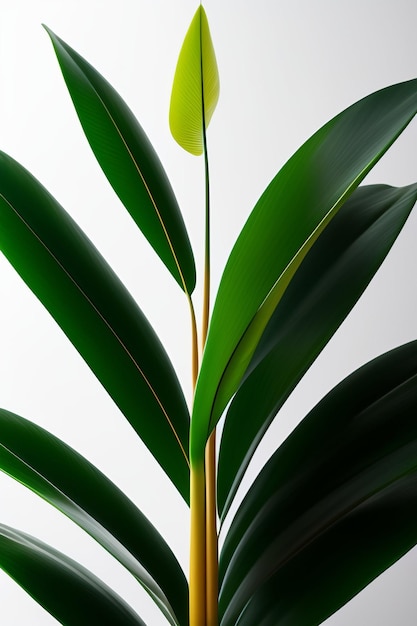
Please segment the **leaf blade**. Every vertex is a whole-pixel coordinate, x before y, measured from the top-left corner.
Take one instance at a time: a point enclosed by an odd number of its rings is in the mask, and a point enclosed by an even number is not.
[[[0,567],[7,573],[56,619],[67,626],[86,626],[93,623],[118,626],[146,626],[136,613],[116,594],[93,574],[70,558],[31,536],[2,524],[0,528]]]
[[[149,323],[126,289],[82,231],[48,192],[22,166],[6,155],[0,152],[0,248],[9,261],[57,322],[175,485],[187,502],[189,495],[188,442],[189,416],[185,400],[174,370],[164,349]]]
[[[319,606],[322,596],[313,575],[310,575],[310,589],[303,583],[302,607],[295,604],[282,621],[282,607],[278,607],[272,600],[271,594],[275,592],[282,579],[277,576],[253,599],[238,622],[239,626],[250,625],[255,614],[257,620],[261,615],[260,610],[264,609],[261,622],[273,625],[290,624],[299,626],[311,624],[311,617],[322,620],[330,616],[412,548],[415,544],[415,519],[411,513],[416,505],[416,485],[417,479],[415,471],[413,475],[408,475],[390,489],[386,488],[372,506],[364,506],[353,512],[326,536],[309,550],[309,562],[313,558],[323,558],[322,565],[327,566],[326,577],[320,577],[320,583],[325,585],[327,592],[334,595],[327,601],[326,606]],[[354,547],[361,549],[361,558],[359,563],[353,561],[358,554],[356,549],[351,556],[345,551],[335,569],[332,572],[333,560],[329,560],[329,554],[342,542],[354,544],[354,534],[360,530],[366,533]],[[356,566],[359,570],[355,587],[350,589],[348,577]],[[381,546],[390,548],[384,556],[384,565],[377,567]],[[286,572],[294,581],[294,567]],[[381,516],[384,521],[382,530],[377,524]],[[292,566],[302,566],[304,561],[300,561]],[[306,608],[309,604],[311,611],[307,616]],[[394,508],[397,514],[395,518],[392,514]]]
[[[165,541],[141,512],[113,483],[88,461],[64,443],[40,427],[13,413],[0,409],[0,469],[36,493],[71,519],[89,534],[130,571],[156,602],[172,625],[186,624],[188,620],[188,586],[181,568]]]
[[[171,133],[178,144],[193,155],[201,155],[203,151],[203,131],[208,127],[218,101],[220,88],[217,63],[206,14],[201,4],[195,14],[185,37],[179,56],[174,78],[171,96],[169,119]]]
[[[274,313],[253,357],[249,368],[227,412],[220,447],[218,477],[218,496],[220,515],[224,517],[257,445],[274,417],[303,375],[360,297],[392,246],[411,210],[417,198],[415,185],[402,188],[375,185],[357,188],[308,254]]]
[[[417,341],[388,352],[360,368],[331,391],[310,413],[275,453],[258,477],[237,514],[225,543],[224,562],[222,566],[223,626],[233,623],[251,597],[260,611],[259,620],[263,623],[307,624],[320,623],[408,550],[417,542],[415,518],[417,495],[417,430],[414,418],[417,405]],[[295,584],[301,598],[311,585],[317,597],[309,606],[310,616],[290,606]],[[337,607],[329,595],[329,586],[338,579],[343,581],[343,590],[337,594]],[[314,567],[313,558],[331,565],[331,570]],[[239,624],[247,624],[252,608],[241,614]],[[343,572],[344,566],[352,559],[357,561],[358,567]],[[392,537],[392,527],[397,525],[405,530]],[[266,602],[263,614],[257,599],[261,597]],[[283,583],[282,596],[275,585],[278,580]],[[269,595],[272,586],[275,590],[276,604]],[[283,622],[277,616],[278,605],[282,612]],[[295,581],[295,570],[302,575]],[[288,605],[283,597],[287,591]],[[384,517],[379,514],[382,506]],[[367,551],[367,543],[373,548]]]
[[[191,294],[195,286],[195,266],[191,247],[179,207],[170,183],[159,159],[143,130],[131,111],[113,87],[84,59],[66,43],[45,26],[50,37],[65,81],[84,132],[96,158],[112,187],[138,226],[177,282],[186,293]]]
[[[417,111],[417,80],[388,87],[367,97],[348,108],[325,125],[300,148],[275,177],[258,202],[245,225],[229,257],[220,285],[214,309],[196,393],[191,430],[191,453],[201,456],[207,438],[237,387],[251,358],[267,322],[307,252],[327,224],[335,215],[343,202],[409,123]]]

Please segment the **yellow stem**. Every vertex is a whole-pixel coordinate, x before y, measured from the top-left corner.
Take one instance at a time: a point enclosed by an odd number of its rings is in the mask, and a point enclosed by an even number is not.
[[[206,626],[218,626],[218,548],[217,525],[216,492],[216,457],[215,450],[216,446],[215,429],[209,439],[206,448],[205,456],[206,476]]]
[[[205,523],[206,543],[206,626],[218,626],[218,547],[217,524],[216,489],[216,435],[214,429],[206,445],[205,458],[206,519]],[[204,283],[204,295],[202,329],[202,348],[203,350],[207,336],[209,321],[210,295],[210,270],[209,247],[207,244],[206,253],[206,259]]]
[[[205,525],[205,474],[204,461],[191,463],[190,472],[190,558],[189,601],[189,626],[205,626],[206,620],[206,581],[206,548]],[[192,378],[193,390],[195,390],[199,366],[198,343],[198,337],[195,313],[191,297],[189,297],[189,302],[191,314],[192,342]]]
[[[189,592],[190,626],[206,626],[206,561],[205,510],[205,486],[204,463],[191,463],[190,507],[191,515],[190,570]]]
[[[205,460],[206,520],[205,524],[206,542],[206,626],[218,626],[218,547],[217,524],[216,489],[216,435],[214,429],[206,445]],[[202,348],[204,348],[207,336],[209,321],[210,295],[210,277],[209,250],[206,248],[206,261],[204,287],[203,318],[202,325]]]

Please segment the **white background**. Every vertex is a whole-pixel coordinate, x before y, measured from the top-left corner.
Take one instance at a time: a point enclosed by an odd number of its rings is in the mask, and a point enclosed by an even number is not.
[[[53,194],[84,229],[129,288],[164,342],[190,398],[188,311],[184,296],[146,243],[106,181],[82,133],[42,22],[51,28],[102,72],[134,110],[165,166],[183,210],[201,272],[203,233],[203,193],[202,160],[184,153],[170,137],[167,120],[171,85],[178,52],[197,4],[194,0],[0,0],[0,147],[27,167]],[[209,131],[213,210],[213,285],[217,285],[230,248],[256,200],[276,172],[305,139],[337,112],[376,89],[417,76],[416,0],[315,0],[241,2],[209,0],[205,3],[220,69],[221,97]],[[42,425],[80,451],[126,491],[165,536],[186,570],[188,558],[188,513],[181,500],[72,346],[4,259],[0,257],[0,405]],[[414,214],[367,292],[285,407],[253,464],[252,476],[267,455],[326,391],[363,362],[417,336],[416,253],[417,218]],[[84,563],[128,600],[150,626],[166,623],[134,581],[77,527],[8,477],[0,476],[0,521],[36,535]],[[415,549],[327,622],[328,626],[414,625],[416,621],[415,579],[417,571],[417,554]],[[413,123],[367,180],[402,185],[417,180],[417,125]],[[0,622],[6,626],[45,626],[57,623],[0,571]]]

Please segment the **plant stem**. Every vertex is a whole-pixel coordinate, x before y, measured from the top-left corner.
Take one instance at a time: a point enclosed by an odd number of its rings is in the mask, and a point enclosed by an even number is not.
[[[205,132],[203,133],[204,141],[204,151],[205,173],[205,261],[204,284],[203,304],[202,323],[202,347],[204,347],[206,340],[209,323],[210,303],[210,201],[209,178],[209,171],[207,147]]]
[[[190,309],[191,319],[192,346],[192,381],[193,391],[194,391],[197,379],[199,366],[199,360],[198,337],[196,319],[194,307],[191,297],[188,293],[187,295]]]
[[[206,626],[206,545],[205,522],[206,508],[204,462],[191,462],[190,491],[191,528],[190,531],[191,538],[190,545],[190,571],[189,592],[190,596],[189,600],[190,610],[190,626]]]
[[[206,513],[205,476],[204,460],[197,462],[190,462],[190,551],[189,606],[189,626],[205,626],[206,622],[206,541],[205,518]],[[189,299],[191,315],[192,339],[192,374],[193,392],[195,389],[199,365],[198,342],[198,335],[194,307],[190,296]]]
[[[207,443],[205,455],[205,479],[206,501],[205,521],[206,543],[206,626],[218,626],[218,548],[216,494],[216,439],[215,428]],[[204,103],[203,97],[203,138],[205,173],[205,259],[204,290],[202,332],[202,347],[204,348],[208,331],[210,308],[210,195],[209,170],[207,144],[205,128]]]
[[[218,548],[217,525],[216,490],[216,434],[214,429],[209,439],[206,448],[205,456],[206,478],[206,582],[206,626],[218,626]]]
[[[204,459],[191,459],[190,503],[191,513],[190,577],[189,585],[190,599],[190,626],[218,626],[218,549],[216,495],[216,479],[215,430],[208,439]],[[203,146],[205,170],[205,261],[202,324],[202,341],[201,346],[203,351],[208,332],[210,308],[210,201],[209,172],[205,117],[204,88],[202,54],[201,58],[202,116],[203,136]],[[195,357],[193,358],[193,379],[196,383]],[[197,336],[193,326],[193,337]]]

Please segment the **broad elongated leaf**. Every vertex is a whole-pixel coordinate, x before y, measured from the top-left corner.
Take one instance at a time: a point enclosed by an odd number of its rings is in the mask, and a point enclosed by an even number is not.
[[[417,111],[417,79],[389,87],[373,94],[355,104],[331,120],[306,142],[275,177],[258,202],[243,229],[232,251],[224,271],[214,309],[196,393],[191,430],[191,455],[202,456],[206,440],[239,383],[267,324],[284,292],[308,251],[345,201],[411,120]]]
[[[0,469],[22,483],[61,511],[86,531],[104,547],[132,573],[155,600],[172,625],[188,625],[188,586],[184,575],[177,561],[166,543],[149,521],[121,491],[95,467],[71,448],[43,429],[19,416],[4,410],[0,410]]]
[[[152,328],[130,295],[89,240],[57,202],[26,170],[7,155],[0,154],[0,249],[30,288],[53,316],[186,500],[189,496],[188,441],[189,418],[187,406],[177,378],[167,355]]]
[[[276,452],[258,477],[241,506],[226,538],[221,563],[221,626],[253,624],[256,613],[256,624],[296,626],[319,624],[417,543],[417,342],[413,341],[384,355],[362,367],[330,392],[310,413]]]
[[[199,155],[203,153],[203,133],[208,126],[217,104],[219,96],[219,80],[217,64],[207,19],[204,8],[200,5],[195,14],[185,38],[180,53],[175,73],[171,97],[169,122],[172,134],[179,145],[192,154]]]
[[[62,624],[69,626],[89,626],[96,624],[107,626],[145,626],[144,622],[117,594],[90,572],[73,560],[42,542],[22,532],[4,525],[0,525],[0,567],[6,572],[42,606]]]
[[[221,515],[225,515],[255,449],[273,418],[302,376],[352,308],[391,248],[417,198],[417,185],[400,189],[379,185],[358,188],[344,205],[310,251],[294,277],[271,319],[257,348],[245,377],[228,410],[223,430],[219,459],[218,484],[218,502]]]
[[[85,134],[100,165],[113,188],[136,223],[178,283],[188,294],[192,293],[195,285],[195,269],[192,251],[178,204],[166,174],[154,149],[132,112],[111,85],[81,56],[51,31],[47,29],[52,41],[64,78]]]

